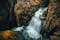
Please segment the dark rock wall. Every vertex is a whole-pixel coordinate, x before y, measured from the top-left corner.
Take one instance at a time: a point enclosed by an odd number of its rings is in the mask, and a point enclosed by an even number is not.
[[[9,0],[0,0],[0,32],[2,30],[11,29],[11,28],[16,26],[16,23],[14,15],[10,10],[11,6],[8,1]],[[10,16],[11,14],[12,16],[13,17]],[[11,19],[12,19],[12,20],[11,21]]]

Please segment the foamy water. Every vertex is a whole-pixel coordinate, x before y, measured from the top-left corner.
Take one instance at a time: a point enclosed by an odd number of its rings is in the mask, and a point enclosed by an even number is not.
[[[43,13],[47,10],[47,6],[46,8],[41,7],[43,8],[40,7],[38,10],[38,11],[35,12],[35,14],[31,19],[28,26],[24,29],[25,26],[14,28],[13,27],[13,31],[21,31],[24,36],[26,39],[27,40],[31,40],[31,38],[34,40],[42,40],[42,35],[40,33],[42,25],[40,24],[42,24],[42,20],[39,18],[43,18]],[[23,33],[22,31],[23,29]]]

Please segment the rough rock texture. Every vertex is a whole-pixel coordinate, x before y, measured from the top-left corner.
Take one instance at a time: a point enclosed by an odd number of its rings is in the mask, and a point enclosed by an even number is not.
[[[16,36],[14,32],[10,30],[4,30],[6,31],[1,31],[0,34],[0,40],[17,40]]]
[[[45,2],[49,2],[45,0],[17,0],[17,2],[14,7],[14,11],[16,16],[16,19],[18,26],[25,25],[29,24],[28,23],[28,22],[34,14],[34,12],[38,10],[38,9],[42,4],[42,6],[45,5],[44,6],[48,4]],[[45,3],[46,4],[44,4],[44,3]]]
[[[37,10],[38,6],[39,8],[40,0],[27,0],[29,1],[25,0],[17,0],[17,2],[14,7],[14,11],[15,13],[18,26],[22,25],[26,25],[26,24],[30,19],[33,14],[31,13],[33,13]]]
[[[57,0],[50,0],[50,2],[48,6],[48,11],[45,24],[44,23],[44,28],[46,33],[45,34],[44,33],[45,37],[49,37],[49,40],[60,40],[60,8],[59,1]]]

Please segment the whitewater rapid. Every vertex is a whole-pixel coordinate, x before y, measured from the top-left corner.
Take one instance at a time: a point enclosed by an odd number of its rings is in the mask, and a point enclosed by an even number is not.
[[[47,9],[47,7],[43,8],[45,7],[40,7],[35,13],[35,14],[31,19],[28,26],[26,26],[25,30],[24,28],[25,26],[14,28],[11,30],[16,31],[21,31],[24,36],[26,39],[27,40],[32,40],[29,38],[32,38],[34,40],[42,40],[42,35],[40,33],[42,26],[42,20],[40,19],[44,18],[43,15],[44,13]],[[23,29],[23,33],[22,31]]]

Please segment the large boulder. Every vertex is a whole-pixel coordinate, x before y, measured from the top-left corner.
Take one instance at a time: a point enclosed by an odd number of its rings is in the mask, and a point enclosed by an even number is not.
[[[59,38],[60,32],[60,15],[59,17],[60,13],[60,8],[59,1],[57,0],[50,0],[50,2],[48,6],[48,11],[45,23],[43,29],[44,27],[45,32],[45,34],[44,32],[45,37],[49,37],[50,39],[51,40],[60,40],[60,36]]]

